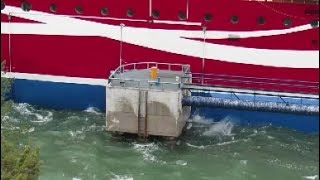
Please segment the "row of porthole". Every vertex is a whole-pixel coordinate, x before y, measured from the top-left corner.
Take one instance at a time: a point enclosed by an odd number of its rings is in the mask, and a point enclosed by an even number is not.
[[[31,5],[29,2],[25,1],[24,0],[21,4],[21,6],[22,10],[27,12],[31,10]],[[212,21],[213,16],[209,13],[207,13],[203,15],[204,21],[208,22]],[[182,11],[179,11],[178,14],[178,18],[181,20],[186,20],[186,13]],[[257,24],[261,25],[265,24],[265,19],[263,16],[259,16],[257,19]],[[230,21],[232,22],[231,23],[235,24],[239,22],[239,17],[235,15],[232,15]],[[156,19],[160,17],[160,12],[157,10],[153,10],[152,13],[152,17]],[[51,4],[49,7],[50,11],[55,13],[56,11],[57,13],[57,5],[55,4]],[[109,14],[108,8],[104,8],[106,7],[102,8],[101,9],[101,15],[105,16]],[[133,17],[134,15],[134,10],[131,9],[127,9],[126,13],[128,17]],[[283,20],[284,27],[285,26],[290,26],[291,24],[291,19],[287,18]],[[77,14],[81,14],[84,12],[83,11],[82,7],[78,6],[76,8],[75,6],[75,11]],[[312,27],[318,27],[318,20],[312,20],[311,23],[310,23]],[[1,10],[3,10],[5,8],[5,4],[3,0],[1,0]]]

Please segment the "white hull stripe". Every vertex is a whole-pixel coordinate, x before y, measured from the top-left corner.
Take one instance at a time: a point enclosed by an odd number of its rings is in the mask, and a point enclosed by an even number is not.
[[[47,75],[33,74],[25,73],[21,73],[3,72],[2,70],[1,75],[1,77],[8,78],[25,80],[42,81],[46,82],[65,83],[80,84],[85,85],[89,85],[106,86],[109,80],[105,79],[86,78],[74,77],[61,76]]]
[[[202,42],[184,38],[202,38],[203,34],[202,30],[197,31],[187,30],[173,30],[153,29],[129,27],[123,27],[123,41],[131,44],[172,53],[195,57],[236,63],[258,65],[278,67],[299,68],[319,68],[319,51],[315,50],[283,50],[259,49],[207,43],[204,47]],[[1,13],[8,14],[12,11],[14,16],[40,22],[45,24],[25,23],[1,23],[1,33],[6,34],[25,34],[48,35],[81,36],[93,36],[109,38],[120,41],[120,26],[111,25],[64,16],[55,15],[36,11],[32,11],[26,14],[19,8],[8,6]],[[254,31],[239,31],[235,32],[229,31],[206,31],[206,39],[223,39],[235,36],[242,38],[270,36],[299,32],[311,29],[311,25],[307,24],[286,29],[278,30]],[[202,53],[205,46],[205,54]]]

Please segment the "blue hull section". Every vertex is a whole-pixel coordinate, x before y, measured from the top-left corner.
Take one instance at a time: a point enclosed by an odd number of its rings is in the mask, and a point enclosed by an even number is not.
[[[95,107],[101,110],[105,110],[106,104],[106,91],[104,86],[87,85],[67,83],[62,83],[26,80],[15,80],[12,87],[13,99],[17,102],[24,102],[36,105],[58,109],[72,109],[83,110],[91,107]],[[209,119],[213,119],[215,121],[223,120],[224,118],[228,117],[236,123],[242,125],[248,125],[252,126],[269,124],[291,128],[301,131],[311,133],[319,133],[319,116],[312,116],[291,114],[260,112],[237,110],[228,109],[208,108],[200,107],[202,108],[193,107],[193,113]],[[210,96],[225,98],[238,98],[229,94],[213,93],[193,93],[193,95]],[[287,99],[285,101],[314,105],[320,104],[317,100],[310,100],[304,99],[303,101],[295,99]],[[281,99],[274,97],[255,97],[256,100],[262,100],[267,101],[280,102]],[[242,99],[251,99],[254,97],[250,95],[242,95]]]
[[[25,102],[36,105],[58,109],[76,109],[81,110],[86,109],[89,107],[95,107],[104,110],[105,108],[105,100],[106,98],[105,87],[101,86],[87,85],[80,84],[62,83],[50,82],[27,80],[15,80],[12,87],[13,99],[17,102]]]
[[[213,121],[219,121],[224,119],[227,117],[231,120],[236,124],[247,126],[254,126],[269,125],[280,126],[289,128],[304,132],[311,133],[319,133],[319,116],[312,116],[292,114],[282,113],[260,112],[253,111],[235,110],[230,109],[208,108],[198,108],[194,107],[192,110],[192,114],[196,114],[208,119],[213,119]]]
[[[192,107],[192,114],[196,114],[209,119],[213,119],[213,121],[219,121],[224,119],[227,117],[235,123],[240,125],[251,126],[264,125],[268,125],[281,126],[294,129],[299,131],[311,133],[319,133],[319,116],[304,115],[284,113],[274,113],[270,112],[238,110],[230,109],[214,108],[210,108],[200,107],[202,108]],[[306,99],[288,98],[284,97],[281,99],[280,97],[256,95],[256,96],[244,94],[237,94],[237,98],[235,95],[228,93],[193,93],[192,96],[200,96],[221,98],[232,99],[237,100],[238,98],[242,100],[258,101],[267,102],[274,102],[283,103],[283,101],[290,103],[308,105],[319,105],[319,100],[315,99]]]

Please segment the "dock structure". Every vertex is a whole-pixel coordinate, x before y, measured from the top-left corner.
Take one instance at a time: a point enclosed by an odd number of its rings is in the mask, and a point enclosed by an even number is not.
[[[221,86],[217,83],[205,84],[206,81],[222,82],[227,81],[231,81],[235,83],[242,83],[244,78],[247,85],[260,83],[261,79],[252,79],[248,80],[248,77],[224,77],[212,78],[204,74],[191,73],[189,65],[148,62],[122,65],[111,73],[107,86],[106,117],[108,131],[137,134],[144,137],[151,135],[157,136],[178,137],[181,133],[191,112],[191,107],[204,107],[234,109],[284,113],[291,113],[309,115],[319,115],[319,94],[307,93],[319,91],[319,83],[309,82],[297,82],[295,87],[301,89],[301,93],[293,93],[282,91],[266,91],[262,89],[238,88]],[[268,83],[273,86],[277,86],[278,89],[287,88],[289,80],[268,79]]]
[[[106,112],[107,130],[112,132],[129,133],[137,134],[141,136],[146,137],[151,135],[155,136],[178,137],[181,133],[191,112],[191,107],[182,105],[182,98],[191,95],[190,91],[181,88],[181,77],[188,75],[190,69],[189,65],[176,64],[156,63],[148,62],[146,63],[137,63],[121,66],[111,73],[106,90],[107,97],[106,106]]]
[[[309,115],[319,115],[319,82],[300,81],[296,81],[283,79],[272,79],[262,78],[246,77],[226,75],[216,74],[211,74],[191,73],[192,75],[185,78],[190,79],[191,77],[192,81],[186,81],[182,86],[183,89],[187,89],[193,92],[191,96],[183,98],[183,105],[188,106],[232,109],[269,112]],[[225,82],[243,85],[243,88],[222,85],[220,85]],[[284,90],[293,88],[301,93],[293,93]],[[274,88],[274,90],[264,90],[263,86],[269,86]],[[262,85],[262,88],[249,88],[253,85]],[[212,82],[209,85],[208,82]]]

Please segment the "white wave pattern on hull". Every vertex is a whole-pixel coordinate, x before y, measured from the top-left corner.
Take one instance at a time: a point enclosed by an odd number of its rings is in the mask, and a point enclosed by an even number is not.
[[[258,65],[278,67],[297,68],[319,68],[319,54],[317,50],[283,50],[261,49],[231,46],[208,43],[204,46],[202,42],[185,38],[202,38],[202,31],[178,30],[172,30],[154,29],[130,27],[124,27],[122,31],[123,36],[122,40],[127,43],[144,47],[172,53],[200,58],[230,62],[236,63]],[[76,19],[75,17],[56,15],[33,10],[28,13],[23,12],[20,8],[9,6],[1,12],[4,14],[10,14],[17,17],[40,22],[39,24],[35,23],[1,23],[1,34],[26,34],[49,35],[80,36],[93,36],[109,38],[119,41],[121,32],[119,26],[104,24],[87,20]],[[223,31],[207,31],[206,39],[224,39],[229,37],[231,33],[241,38],[273,36],[304,31],[311,29],[311,25],[303,25],[281,30],[249,31],[241,31],[237,32]],[[167,42],[170,38],[170,43]]]

